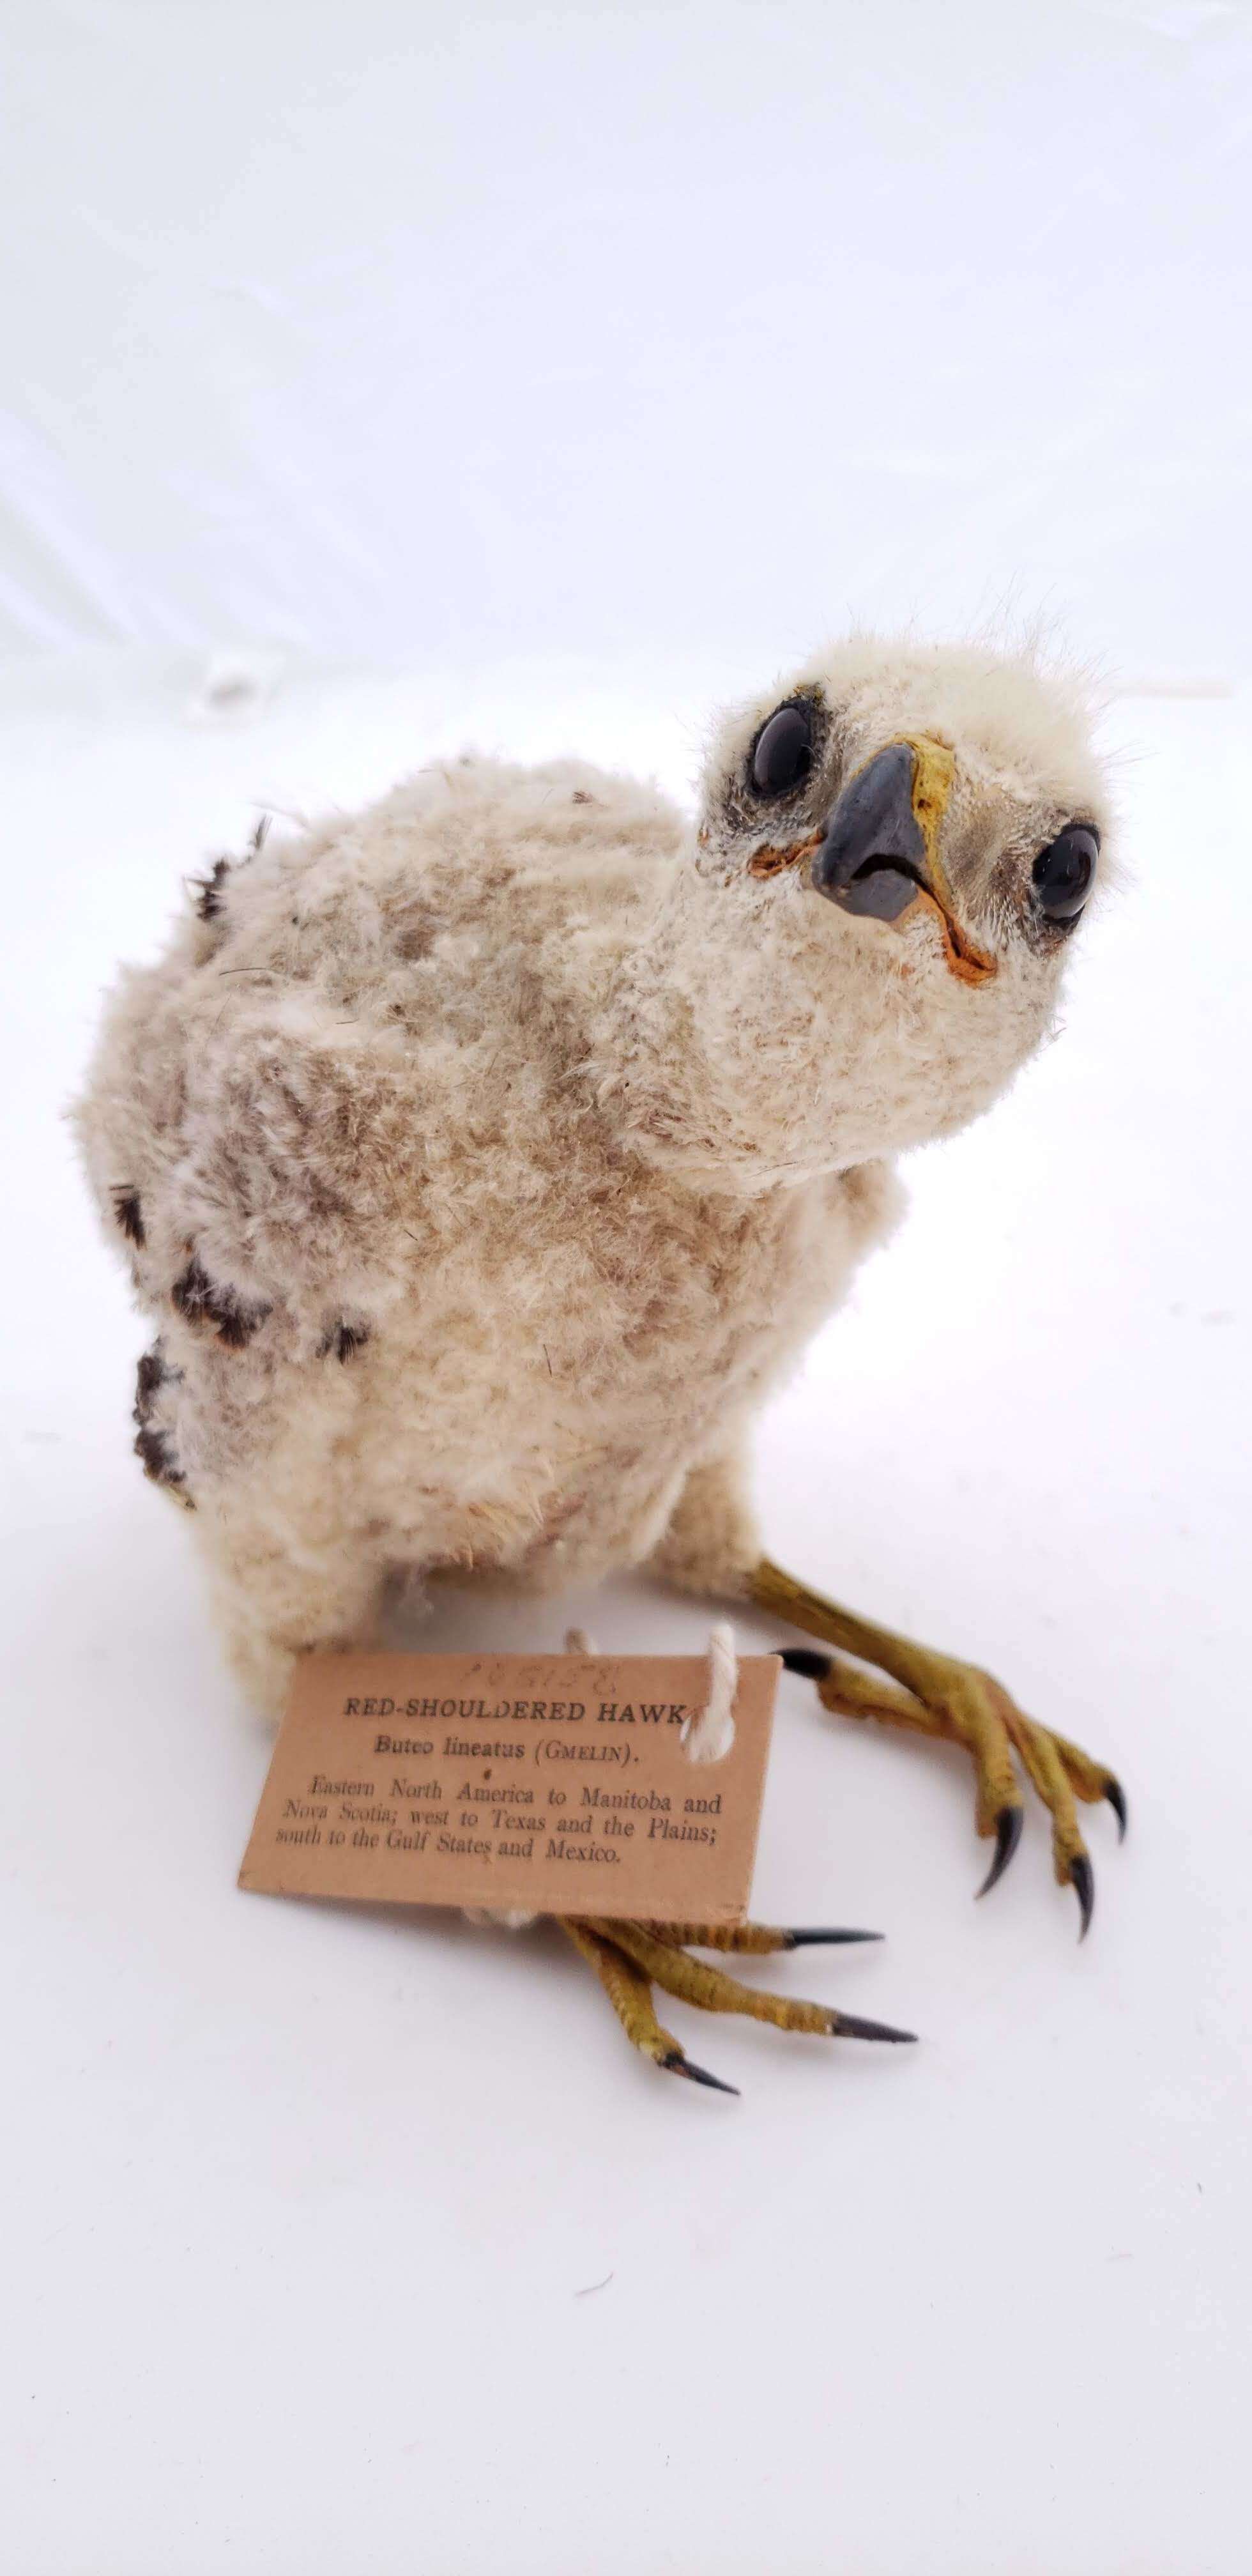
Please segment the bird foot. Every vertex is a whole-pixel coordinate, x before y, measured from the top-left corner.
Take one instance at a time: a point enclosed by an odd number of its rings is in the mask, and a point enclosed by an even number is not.
[[[722,1970],[690,1955],[692,1948],[762,1955],[818,1944],[837,1944],[876,1939],[878,1934],[842,1929],[784,1929],[761,1925],[714,1926],[559,1918],[562,1929],[595,1971],[629,2040],[656,2066],[706,2087],[734,2094],[738,2090],[687,2057],[678,2040],[659,2023],[652,2001],[653,1986],[704,2011],[739,2013],[786,2029],[833,2037],[853,2037],[896,2042],[911,2040],[915,2034],[818,2004],[745,1985]]]
[[[843,1653],[817,1653],[807,1648],[783,1651],[784,1666],[814,1680],[823,1706],[856,1719],[871,1719],[961,1744],[975,1764],[977,1831],[996,1845],[978,1895],[984,1895],[1003,1874],[1018,1847],[1024,1820],[1019,1764],[1051,1816],[1054,1869],[1058,1884],[1073,1886],[1080,1908],[1080,1939],[1086,1936],[1094,1907],[1094,1873],[1078,1824],[1077,1803],[1109,1802],[1124,1836],[1127,1819],[1126,1799],[1116,1776],[1067,1739],[1026,1717],[999,1683],[979,1668],[913,1643],[841,1609],[762,1559],[750,1579],[751,1597],[761,1606]]]

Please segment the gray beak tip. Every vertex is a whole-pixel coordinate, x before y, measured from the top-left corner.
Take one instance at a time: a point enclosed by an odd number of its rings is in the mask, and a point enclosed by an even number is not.
[[[828,820],[825,835],[812,863],[811,882],[816,890],[854,914],[885,920],[895,919],[911,904],[924,880],[925,843],[912,806],[916,756],[910,743],[891,743],[857,772],[842,792]]]

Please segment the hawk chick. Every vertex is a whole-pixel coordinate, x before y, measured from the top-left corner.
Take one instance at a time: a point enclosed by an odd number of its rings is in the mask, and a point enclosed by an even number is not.
[[[949,1737],[971,1753],[996,1876],[1021,1830],[1020,1762],[1052,1812],[1056,1868],[1090,1914],[1092,1883],[1074,1798],[1122,1800],[1110,1773],[1023,1716],[991,1678],[856,1619],[782,1574],[762,1552],[747,1495],[744,1446],[753,1415],[901,1211],[895,1153],[957,1129],[989,1106],[1051,1026],[1071,935],[1104,864],[1106,796],[1079,693],[1026,658],[856,640],[725,723],[709,753],[695,828],[656,789],[565,759],[529,769],[472,757],[426,769],[370,808],[217,863],[158,964],[122,976],[75,1117],[96,1199],[158,1336],[139,1366],[136,1445],[148,1473],[189,1509],[232,1658],[256,1704],[277,1713],[298,1654],[365,1640],[388,1577],[457,1568],[555,1589],[646,1563],[681,1587],[767,1605],[839,1653],[796,1655],[828,1706]],[[634,1927],[578,1929],[635,2037],[664,2064],[648,1983],[716,1974]]]

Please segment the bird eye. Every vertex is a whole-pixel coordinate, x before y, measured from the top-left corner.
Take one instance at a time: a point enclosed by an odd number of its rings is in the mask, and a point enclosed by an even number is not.
[[[1075,920],[1085,905],[1095,874],[1100,845],[1099,833],[1093,827],[1070,825],[1037,857],[1032,872],[1038,905],[1046,920],[1066,924]]]
[[[795,787],[808,775],[812,765],[812,715],[808,707],[797,702],[779,708],[768,720],[757,737],[751,754],[750,771],[752,784],[759,796],[775,797]]]

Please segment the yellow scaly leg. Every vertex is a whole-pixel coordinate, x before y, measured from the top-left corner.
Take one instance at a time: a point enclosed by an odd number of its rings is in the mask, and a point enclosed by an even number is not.
[[[662,2070],[681,2075],[701,2085],[733,2094],[738,2091],[689,2059],[676,2039],[661,2026],[653,2009],[650,1979],[632,1957],[588,1924],[569,1918],[557,1918],[563,1931],[595,1971],[630,2042]]]
[[[737,2012],[788,2030],[896,2041],[912,2039],[913,2034],[822,2005],[750,1988],[689,1954],[685,1944],[763,1956],[812,1942],[876,1939],[879,1935],[832,1931],[796,1932],[766,1925],[647,1924],[562,1917],[559,1926],[593,1968],[632,2044],[660,2068],[721,2091],[738,2091],[688,2058],[677,2040],[659,2023],[652,2002],[653,1984],[700,2009],[715,2012]]]
[[[814,1679],[823,1706],[855,1718],[876,1720],[958,1743],[970,1754],[975,1770],[977,1832],[996,1841],[992,1862],[979,1894],[986,1893],[1002,1874],[1020,1841],[1024,1813],[1016,1763],[1020,1763],[1051,1816],[1054,1869],[1058,1882],[1076,1889],[1084,1938],[1094,1907],[1094,1873],[1077,1821],[1076,1800],[1111,1803],[1124,1834],[1127,1813],[1125,1797],[1115,1775],[1072,1743],[1026,1717],[997,1682],[981,1669],[912,1642],[848,1612],[762,1558],[747,1581],[750,1596],[759,1606],[840,1651],[832,1655],[793,1650],[783,1656],[789,1668]],[[892,1678],[885,1683],[859,1668],[871,1664]]]
[[[687,1951],[660,1938],[652,1926],[613,1920],[597,1921],[591,1928],[633,1959],[649,1979],[665,1991],[706,2011],[739,2013],[783,2029],[833,2036],[849,2036],[888,2041],[912,2041],[914,2034],[826,2006],[746,1986],[723,1971],[691,1957]]]

